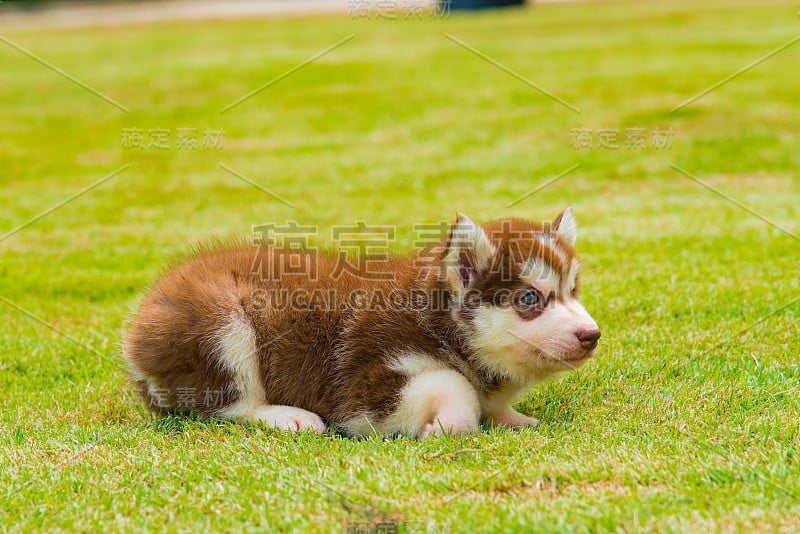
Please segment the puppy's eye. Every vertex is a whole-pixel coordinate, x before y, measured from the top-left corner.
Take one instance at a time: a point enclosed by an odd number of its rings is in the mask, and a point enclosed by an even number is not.
[[[528,306],[536,306],[542,301],[542,297],[540,293],[536,290],[530,290],[523,295],[520,300],[521,304]]]

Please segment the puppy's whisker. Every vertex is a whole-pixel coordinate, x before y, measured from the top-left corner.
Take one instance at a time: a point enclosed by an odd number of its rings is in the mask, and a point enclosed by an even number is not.
[[[539,347],[527,340],[517,334],[511,330],[507,330],[508,333],[515,337],[536,350],[538,354],[544,357],[553,361],[556,361],[569,367],[572,369],[576,369],[576,366],[561,358],[556,357],[551,355]]]

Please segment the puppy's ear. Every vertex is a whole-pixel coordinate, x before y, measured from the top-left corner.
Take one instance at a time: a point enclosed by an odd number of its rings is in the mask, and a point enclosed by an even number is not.
[[[552,224],[552,229],[556,231],[558,235],[562,236],[570,245],[574,245],[577,237],[577,225],[573,214],[572,207],[569,207],[559,215]]]
[[[493,250],[491,243],[482,228],[465,215],[459,213],[449,232],[443,257],[443,267],[446,273],[447,279],[453,289],[459,292],[470,286],[478,277],[482,271],[486,270],[490,266]]]

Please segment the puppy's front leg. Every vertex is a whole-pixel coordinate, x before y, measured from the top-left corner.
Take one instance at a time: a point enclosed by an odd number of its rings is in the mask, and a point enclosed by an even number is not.
[[[488,414],[487,421],[496,426],[500,426],[508,428],[520,428],[528,426],[539,426],[539,420],[522,414],[515,411],[510,405],[506,405]]]
[[[432,436],[438,435],[473,434],[479,432],[478,419],[474,413],[459,403],[449,400],[445,400],[439,404],[434,413],[432,420],[423,427],[420,438],[424,440]]]
[[[442,369],[423,372],[412,377],[402,391],[401,400],[395,413],[391,418],[399,427],[393,429],[425,439],[435,435],[449,435],[465,433],[475,433],[479,432],[480,406],[476,391],[463,375],[453,370]]]

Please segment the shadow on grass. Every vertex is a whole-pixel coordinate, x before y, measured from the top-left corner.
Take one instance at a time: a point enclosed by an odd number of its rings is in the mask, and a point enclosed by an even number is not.
[[[299,439],[308,436],[317,436],[312,432],[292,433],[256,424],[242,424],[222,419],[212,418],[193,413],[184,414],[161,415],[144,413],[141,420],[143,424],[137,424],[136,426],[147,431],[166,436],[179,436],[191,433],[204,432],[215,435],[238,436],[273,435],[277,437],[291,437]],[[386,444],[405,441],[423,443],[419,438],[406,436],[402,434],[386,435],[372,433],[367,436],[350,436],[340,427],[327,421],[325,431],[320,437],[354,443],[380,442]],[[480,435],[492,435],[496,433],[519,432],[523,429],[510,429],[483,424],[480,428]],[[443,435],[454,445],[470,438],[471,434]],[[557,414],[549,418],[556,424],[567,422]],[[532,412],[537,418],[541,418],[541,412],[535,407]]]
[[[600,385],[591,380],[582,379],[576,382],[568,380],[555,382],[536,387],[521,401],[515,405],[515,409],[526,415],[539,419],[542,425],[550,427],[571,427],[598,403],[602,403],[596,390]],[[152,413],[143,408],[138,408],[138,423],[131,417],[126,418],[126,424],[135,426],[157,434],[178,436],[191,432],[206,432],[214,434],[247,436],[268,434],[278,436],[285,436],[287,432],[255,424],[242,424],[223,419],[210,417],[195,413],[161,415]],[[368,436],[351,436],[346,434],[344,429],[326,420],[326,430],[322,436],[352,442],[362,442],[372,440],[391,442],[401,440],[418,441],[418,438],[408,438],[401,434],[386,436],[374,433]],[[483,424],[480,428],[480,434],[492,434],[496,432],[518,432],[520,429],[507,429]],[[111,417],[109,421],[120,422],[117,417]],[[308,433],[301,433],[296,436],[301,436]]]

